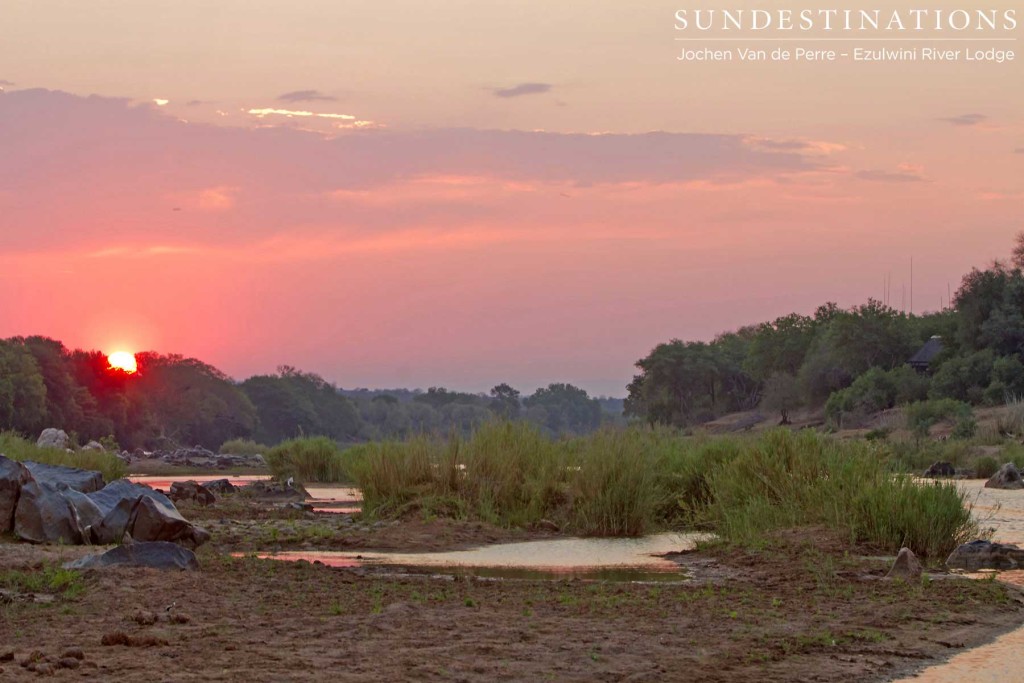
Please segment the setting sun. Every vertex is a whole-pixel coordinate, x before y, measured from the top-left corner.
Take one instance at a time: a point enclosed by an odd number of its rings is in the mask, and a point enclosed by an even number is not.
[[[133,353],[122,351],[110,353],[108,357],[109,368],[116,369],[131,374],[137,372],[137,363],[135,355]]]

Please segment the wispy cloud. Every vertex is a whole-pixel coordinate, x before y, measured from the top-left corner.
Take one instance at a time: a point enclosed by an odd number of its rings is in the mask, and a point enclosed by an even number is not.
[[[337,101],[336,97],[324,94],[317,90],[298,90],[289,92],[279,95],[276,99],[281,102],[295,103],[323,101],[330,102]]]
[[[960,126],[965,127],[976,126],[984,122],[989,118],[985,115],[976,113],[971,113],[950,117],[940,118],[939,120],[949,123],[955,126]]]
[[[356,120],[355,116],[346,114],[326,113],[317,113],[309,111],[299,110],[292,110],[271,108],[247,109],[248,114],[253,115],[259,118],[264,118],[268,116],[279,116],[305,118],[311,117],[329,119]]]
[[[543,83],[529,82],[520,84],[507,88],[499,88],[492,91],[494,95],[500,98],[512,98],[529,95],[544,94],[552,91],[553,87],[551,84]]]
[[[874,182],[927,182],[929,178],[925,177],[924,170],[919,166],[914,166],[910,164],[901,164],[893,171],[888,171],[880,169],[870,169],[863,171],[859,171],[853,174],[855,178],[862,180],[870,180]]]

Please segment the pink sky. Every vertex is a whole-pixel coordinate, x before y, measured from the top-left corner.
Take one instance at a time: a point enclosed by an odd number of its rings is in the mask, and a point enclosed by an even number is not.
[[[319,372],[342,386],[432,386],[485,390],[503,380],[525,390],[554,381],[571,382],[598,394],[623,395],[637,359],[669,338],[697,339],[832,300],[848,306],[881,295],[884,276],[891,272],[896,307],[913,257],[915,310],[935,309],[965,271],[1008,253],[1013,234],[1024,228],[1024,97],[1020,61],[1001,65],[682,65],[675,62],[670,4],[521,2],[513,13],[484,3],[349,3],[219,2],[213,14],[194,0],[155,10],[127,2],[92,4],[40,0],[16,4],[0,28],[0,306],[0,335],[45,334],[85,348],[175,351],[203,359],[240,378],[284,363]]]

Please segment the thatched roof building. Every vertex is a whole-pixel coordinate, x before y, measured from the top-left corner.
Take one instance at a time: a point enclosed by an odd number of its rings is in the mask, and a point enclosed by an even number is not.
[[[920,372],[927,372],[933,360],[942,352],[944,348],[941,337],[936,335],[931,337],[919,351],[907,361],[909,365]]]

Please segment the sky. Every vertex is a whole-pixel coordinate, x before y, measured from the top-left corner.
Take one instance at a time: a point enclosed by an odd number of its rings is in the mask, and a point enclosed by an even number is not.
[[[85,349],[178,352],[203,359],[239,379],[286,364],[313,371],[344,387],[448,387],[479,392],[505,381],[525,391],[553,382],[571,382],[595,394],[623,396],[637,360],[669,338],[710,340],[718,333],[833,301],[847,307],[881,296],[888,276],[893,307],[908,307],[912,258],[915,312],[938,309],[968,270],[1006,256],[1024,221],[1024,73],[1017,40],[998,44],[1019,54],[1008,63],[685,63],[679,61],[673,2],[588,0],[444,1],[232,0],[143,3],[127,0],[15,0],[4,2],[0,49],[0,336],[43,334]],[[732,6],[750,8],[795,4],[745,1]]]

